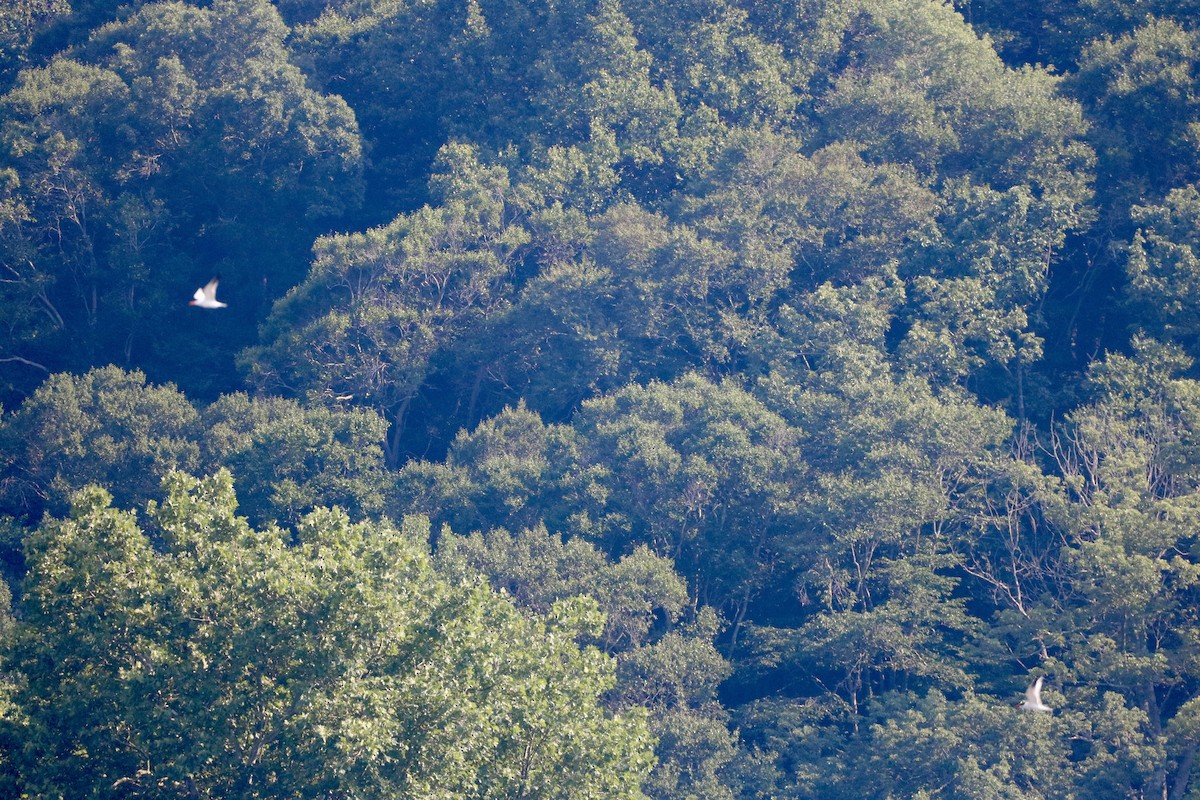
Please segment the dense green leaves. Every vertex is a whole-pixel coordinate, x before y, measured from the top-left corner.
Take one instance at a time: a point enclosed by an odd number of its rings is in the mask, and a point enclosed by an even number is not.
[[[167,497],[146,514],[164,546],[156,552],[132,514],[111,509],[99,489],[79,494],[70,520],[50,521],[30,540],[25,611],[15,646],[28,746],[18,754],[26,796],[146,797],[212,795],[252,797],[641,797],[639,782],[651,762],[644,719],[634,710],[617,716],[601,709],[596,700],[613,682],[611,659],[573,643],[576,633],[603,624],[593,604],[557,603],[548,617],[524,617],[510,602],[470,582],[451,584],[434,574],[424,552],[424,530],[417,519],[403,526],[351,524],[343,513],[320,510],[300,521],[292,547],[275,527],[259,532],[232,514],[235,501],[228,472],[200,482],[174,472],[166,481]]]
[[[381,440],[387,425],[371,412],[306,408],[282,398],[253,399],[243,395],[226,395],[204,410],[198,410],[175,387],[148,385],[143,374],[106,366],[77,378],[66,374],[54,375],[0,425],[8,456],[3,465],[3,511],[36,521],[44,510],[64,515],[74,492],[91,483],[102,483],[120,503],[136,507],[157,496],[160,479],[173,470],[212,470],[225,466],[237,469],[242,512],[258,523],[295,524],[301,515],[320,505],[338,505],[359,515],[377,515],[383,510],[386,488]]]
[[[1197,251],[1200,247],[1200,193],[1194,185],[1171,191],[1160,205],[1138,206],[1133,209],[1133,221],[1139,226],[1128,251],[1128,269],[1133,297],[1156,312],[1146,327],[1166,334],[1170,338],[1192,344],[1200,330],[1196,315],[1197,277],[1200,272]]]
[[[141,373],[127,373],[112,366],[94,370],[78,378],[63,373],[51,377],[16,412],[3,421],[7,447],[5,500],[7,513],[24,513],[37,520],[44,508],[56,514],[66,513],[72,494],[91,482],[109,486],[120,503],[141,504],[157,494],[160,477],[172,469],[195,470],[200,464],[199,413],[174,386],[149,386]]]
[[[280,302],[267,322],[264,346],[248,351],[244,358],[257,384],[265,388],[303,392],[315,400],[357,401],[391,418],[394,430],[387,449],[393,466],[400,458],[398,437],[403,431],[408,407],[429,375],[432,358],[506,305],[507,283],[529,234],[509,220],[504,196],[508,182],[502,168],[487,168],[477,163],[469,147],[451,147],[446,149],[438,184],[445,204],[426,208],[364,233],[322,239],[315,245],[316,257],[310,277]]]
[[[282,45],[286,30],[269,3],[222,2],[203,9],[178,3],[149,4],[126,20],[97,30],[86,44],[23,73],[1,102],[0,157],[7,169],[5,229],[0,254],[6,272],[0,298],[28,322],[5,330],[4,357],[32,371],[13,383],[26,387],[38,369],[81,368],[108,361],[146,365],[212,397],[232,386],[223,374],[237,329],[179,326],[190,293],[223,263],[228,291],[240,295],[229,313],[244,326],[258,304],[279,294],[298,277],[288,260],[305,251],[321,227],[359,202],[362,153],[354,115],[341,99],[312,91]],[[192,359],[210,362],[208,372],[178,369]],[[223,344],[196,341],[197,331]]]
[[[1200,620],[1197,252],[1200,232],[1195,2],[1104,0],[1031,2],[642,0],[135,0],[17,1],[0,13],[0,554],[16,607],[0,591],[0,796],[864,798],[1190,797],[1196,793]],[[191,292],[219,272],[224,310],[186,308]],[[1053,714],[1011,708],[1038,675]]]
[[[1197,34],[1172,20],[1150,18],[1126,35],[1097,41],[1085,51],[1078,74],[1072,78],[1094,121],[1091,137],[1098,153],[1100,175],[1108,179],[1104,183],[1124,206],[1139,198],[1156,199],[1168,190],[1198,178],[1193,157],[1200,100],[1195,91],[1197,71]]]

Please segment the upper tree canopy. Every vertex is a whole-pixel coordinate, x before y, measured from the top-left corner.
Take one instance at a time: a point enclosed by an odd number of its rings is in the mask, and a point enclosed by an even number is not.
[[[414,125],[457,141],[441,148],[428,189],[432,204],[365,233],[321,240],[307,280],[275,308],[259,346],[243,356],[259,385],[317,397],[352,397],[394,418],[392,459],[450,433],[519,398],[559,419],[587,396],[634,380],[669,379],[698,368],[717,375],[761,368],[761,344],[779,324],[778,308],[828,281],[840,286],[882,276],[898,290],[887,347],[893,360],[941,384],[966,383],[1023,411],[1022,370],[1041,355],[1036,316],[1057,251],[1090,219],[1090,152],[1080,107],[1060,96],[1058,79],[1036,69],[1012,70],[950,8],[939,3],[864,2],[851,9],[813,7],[772,15],[721,2],[667,7],[643,3],[450,5],[436,18],[421,8],[369,3],[332,9],[303,29],[300,44],[330,89],[349,81],[350,103],[366,103],[376,83],[430,102],[388,110],[401,118],[368,129],[371,148],[391,153],[397,132]],[[460,77],[434,82],[418,68],[435,54]],[[461,91],[506,104],[507,113],[455,101]],[[376,65],[342,56],[385,45],[388,57]]]
[[[223,466],[236,469],[241,512],[257,523],[275,522],[292,526],[313,507],[338,505],[357,516],[380,514],[386,496],[382,442],[387,423],[369,411],[303,407],[293,400],[227,395],[200,411],[175,386],[148,384],[144,374],[109,366],[77,376],[56,373],[13,413],[0,418],[0,437],[6,456],[0,464],[0,512],[37,522],[44,511],[64,516],[74,493],[93,482],[110,487],[118,505],[137,507],[158,496],[160,479],[173,470],[214,471]]]

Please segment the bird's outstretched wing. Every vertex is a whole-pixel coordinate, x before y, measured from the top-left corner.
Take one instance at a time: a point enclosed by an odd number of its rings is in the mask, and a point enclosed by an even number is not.
[[[1040,694],[1043,683],[1043,677],[1039,676],[1028,688],[1026,694],[1026,701],[1034,706],[1042,706]]]

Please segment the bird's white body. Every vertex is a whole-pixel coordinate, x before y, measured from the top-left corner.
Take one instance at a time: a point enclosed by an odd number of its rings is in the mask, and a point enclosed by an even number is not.
[[[1043,677],[1038,677],[1027,689],[1024,702],[1020,703],[1017,707],[1023,710],[1046,712],[1051,712],[1053,709],[1043,704],[1040,694],[1043,683]]]
[[[208,309],[226,308],[227,304],[216,300],[216,291],[219,281],[216,277],[203,287],[196,290],[193,297],[189,304],[195,306]]]

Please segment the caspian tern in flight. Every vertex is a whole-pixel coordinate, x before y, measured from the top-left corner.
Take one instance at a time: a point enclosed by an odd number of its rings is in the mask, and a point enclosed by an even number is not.
[[[196,290],[193,297],[193,300],[189,301],[189,305],[209,309],[226,308],[227,304],[216,300],[216,290],[220,279],[214,277],[210,282],[203,287]]]
[[[1043,704],[1040,694],[1043,683],[1043,677],[1039,677],[1027,688],[1025,700],[1016,706],[1023,710],[1050,712],[1054,710]]]

